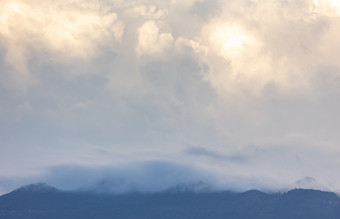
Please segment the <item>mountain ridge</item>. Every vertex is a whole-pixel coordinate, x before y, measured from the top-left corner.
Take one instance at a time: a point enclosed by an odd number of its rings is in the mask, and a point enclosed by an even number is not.
[[[334,193],[310,189],[296,189],[283,193],[267,193],[257,190],[250,190],[245,192],[239,193],[227,191],[213,191],[197,192],[194,190],[187,190],[167,191],[152,193],[142,193],[134,192],[122,194],[101,194],[88,191],[62,191],[48,185],[39,183],[24,186],[4,195],[0,196],[0,218],[10,218],[14,219],[25,218],[66,218],[156,218],[193,218],[197,219],[204,218],[264,218],[279,219],[287,218],[312,219],[316,218],[331,219],[336,219],[340,217],[340,198]]]
[[[62,191],[54,187],[49,185],[46,183],[41,182],[39,183],[28,184],[23,186],[22,186],[17,189],[16,189],[11,192],[36,192],[40,193],[53,192],[60,192]]]

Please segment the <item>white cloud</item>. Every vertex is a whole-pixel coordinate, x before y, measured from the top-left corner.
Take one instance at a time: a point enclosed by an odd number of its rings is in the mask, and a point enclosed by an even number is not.
[[[7,0],[1,2],[0,13],[0,34],[7,50],[6,61],[13,66],[18,81],[22,81],[22,85],[31,84],[29,80],[32,76],[27,66],[27,62],[32,56],[32,52],[45,53],[49,53],[55,57],[60,61],[67,62],[74,58],[87,59],[96,54],[99,46],[105,42],[110,42],[110,38],[118,40],[122,37],[124,29],[124,24],[118,20],[116,13],[111,13],[107,7],[101,7],[100,3],[89,2],[80,0],[71,2],[63,1],[32,1],[28,2],[19,0]]]
[[[340,5],[339,1],[335,0],[314,0],[313,3],[313,12],[318,15],[329,16],[338,16],[340,13]]]
[[[142,55],[143,54],[150,54],[159,53],[166,49],[170,47],[173,41],[173,37],[172,37],[171,33],[161,33],[159,28],[154,20],[152,20],[145,22],[138,30],[138,45],[137,50],[138,54]]]
[[[326,18],[320,14],[316,16],[314,11],[322,4],[336,9],[335,3],[323,3],[317,6],[311,1],[301,1],[297,2],[291,1],[282,2],[262,1],[233,1],[220,5],[221,12],[206,23],[202,23],[202,33],[196,36],[195,41],[199,42],[201,46],[208,48],[209,52],[200,56],[202,62],[209,66],[210,72],[206,77],[220,97],[229,99],[236,96],[240,97],[249,95],[258,97],[262,96],[267,87],[274,87],[284,95],[293,96],[300,95],[304,96],[309,95],[313,92],[313,76],[320,66],[327,65],[338,66],[334,59],[338,55],[334,45],[338,44],[335,30],[339,26],[334,18]]]
[[[161,1],[155,0],[135,1],[47,0],[41,1],[3,0],[0,5],[0,129],[1,165],[6,174],[18,175],[37,171],[45,166],[67,164],[106,165],[115,160],[130,162],[157,158],[186,161],[222,175],[231,180],[230,172],[240,172],[240,179],[259,178],[276,178],[282,181],[294,181],[305,176],[304,172],[320,181],[324,181],[335,172],[329,167],[338,165],[336,156],[328,160],[325,155],[320,158],[314,154],[331,154],[326,151],[338,153],[340,121],[339,113],[340,66],[339,61],[339,15],[335,1],[292,0],[282,1],[260,0],[202,1]],[[199,156],[177,155],[177,151],[186,151],[188,145],[200,145],[201,150],[190,151]],[[226,161],[221,158],[232,158],[241,152],[249,159],[245,163]],[[241,150],[250,144],[259,145],[260,152]],[[308,160],[302,169],[296,158],[296,150],[301,161]],[[284,178],[279,177],[290,171],[291,175]],[[286,160],[291,161],[291,166],[285,164]],[[333,177],[335,184],[332,188],[339,187]]]
[[[160,9],[155,6],[156,5],[139,4],[133,7],[125,9],[125,13],[129,14],[131,16],[139,18],[142,17],[148,19],[152,19],[157,20],[166,18],[167,14],[168,14],[167,10]]]
[[[208,47],[201,44],[200,43],[193,40],[188,39],[181,37],[179,37],[176,41],[176,46],[180,53],[184,53],[188,52],[188,48],[190,48],[191,51],[189,52],[193,52],[196,57],[200,59],[206,55],[208,51]]]

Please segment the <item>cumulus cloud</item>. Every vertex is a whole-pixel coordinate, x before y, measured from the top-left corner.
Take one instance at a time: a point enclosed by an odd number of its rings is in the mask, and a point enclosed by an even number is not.
[[[138,18],[140,16],[147,19],[153,19],[158,20],[166,18],[167,14],[168,14],[167,10],[157,8],[155,5],[151,4],[139,4],[130,8],[129,6],[125,12],[126,13],[130,15],[134,16]]]
[[[275,1],[233,0],[227,2],[202,0],[174,1],[147,0],[143,1],[95,1],[85,0],[63,1],[41,1],[3,0],[0,4],[0,140],[1,145],[0,164],[4,176],[41,174],[45,166],[72,165],[107,165],[115,161],[135,162],[154,159],[178,161],[188,161],[205,170],[217,173],[224,177],[222,181],[238,182],[242,179],[265,184],[261,179],[278,179],[278,181],[293,182],[308,175],[315,178],[321,183],[330,181],[330,188],[340,187],[332,167],[338,165],[337,158],[331,154],[338,154],[340,121],[339,112],[340,79],[339,50],[339,4],[332,0]],[[188,149],[188,145],[201,145],[193,148]],[[251,188],[250,184],[245,182],[244,187]]]
[[[151,20],[152,21],[148,21],[141,26],[138,30],[138,44],[137,51],[140,55],[143,54],[150,54],[162,52],[162,51],[170,46],[173,40],[172,34],[168,33],[160,33],[155,21]]]
[[[73,1],[72,3],[63,1],[55,1],[57,2],[45,1],[41,2],[33,1],[28,2],[22,1],[6,0],[1,3],[0,31],[2,38],[3,45],[8,50],[5,59],[14,69],[13,74],[16,74],[16,79],[24,86],[31,81],[32,76],[27,66],[27,62],[32,56],[32,52],[50,53],[60,61],[67,61],[74,58],[86,59],[91,57],[97,52],[98,48],[103,42],[110,42],[110,38],[118,40],[122,37],[124,29],[124,24],[118,20],[116,13],[111,13],[108,7],[101,7],[101,4],[87,1]]]
[[[317,10],[317,6],[310,1],[296,2],[289,1],[282,3],[265,1],[261,2],[253,1],[248,4],[241,2],[234,2],[224,5],[223,13],[215,18],[213,22],[207,24],[203,32],[203,38],[210,42],[213,54],[221,57],[225,60],[216,60],[212,55],[210,61],[215,68],[210,72],[209,79],[214,87],[223,97],[244,89],[252,89],[253,93],[261,92],[266,85],[273,84],[283,92],[288,93],[295,92],[293,94],[310,92],[311,86],[311,77],[321,63],[329,62],[329,59],[320,60],[320,47],[332,48],[333,43],[322,40],[326,36],[330,36],[327,22],[331,20],[325,19],[324,14],[315,15],[313,10]]]

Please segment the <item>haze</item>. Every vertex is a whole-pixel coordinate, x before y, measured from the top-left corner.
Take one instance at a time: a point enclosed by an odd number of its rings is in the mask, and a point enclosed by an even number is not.
[[[170,0],[96,0],[42,0],[0,0],[0,192],[4,193],[24,183],[43,181],[62,189],[89,187],[109,178],[111,191],[166,189],[177,184],[204,182],[216,189],[232,189],[236,190],[257,189],[277,190],[300,186],[335,191],[340,190],[340,177],[338,173],[340,150],[340,35],[340,4],[334,0],[273,1],[269,0]]]

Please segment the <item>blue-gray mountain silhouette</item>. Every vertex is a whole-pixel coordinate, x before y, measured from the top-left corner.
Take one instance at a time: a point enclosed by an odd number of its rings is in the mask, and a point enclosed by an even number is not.
[[[24,219],[39,218],[57,219],[82,218],[94,218],[98,219],[103,218],[146,218],[151,219],[155,218],[195,219],[206,218],[213,219],[226,218],[231,219],[235,218],[240,219],[247,218],[276,219],[287,218],[292,219],[296,218],[303,219],[336,219],[340,218],[340,198],[334,193],[315,190],[297,189],[284,193],[269,194],[255,190],[248,191],[243,193],[225,192],[196,192],[182,189],[155,193],[137,193],[115,194],[94,193],[81,191],[62,191],[45,184],[34,184],[22,187],[0,197],[0,218]]]

